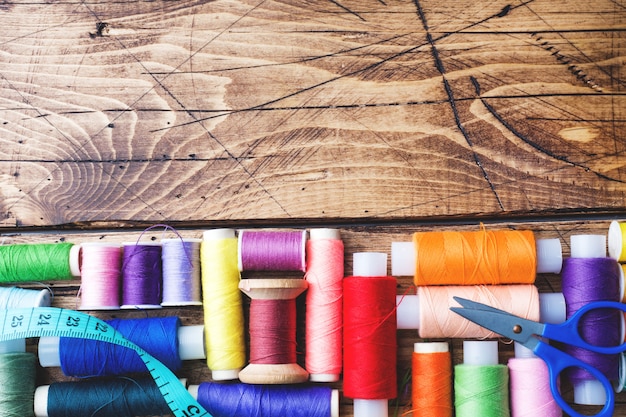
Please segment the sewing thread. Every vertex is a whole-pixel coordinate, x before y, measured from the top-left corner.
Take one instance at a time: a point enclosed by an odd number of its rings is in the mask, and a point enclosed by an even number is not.
[[[306,268],[305,243],[306,245],[306,231],[292,231],[266,230],[258,231],[247,230],[239,232],[239,269],[242,271],[300,271],[305,272]]]
[[[396,312],[395,308],[396,280],[392,277],[364,277],[353,276],[343,279],[344,309],[343,315],[344,327],[344,395],[356,399],[391,399],[397,396],[396,360]]]
[[[561,409],[555,401],[550,388],[550,377],[547,365],[542,359],[534,357],[528,358],[511,358],[508,362],[510,385],[510,395],[511,413],[512,417],[534,417],[538,416],[549,417],[561,417],[563,413]]]
[[[415,350],[412,355],[412,410],[413,416],[448,417],[453,416],[452,395],[452,360],[448,344],[444,342],[415,343]]]
[[[461,231],[417,232],[412,236],[417,259],[414,280],[416,286],[433,285],[470,285],[493,284],[533,284],[535,279],[537,266],[536,244],[533,233],[529,231],[506,230],[490,231],[484,229],[480,231]]]
[[[477,365],[459,364],[454,367],[454,392],[455,416],[460,417],[510,417],[509,402],[509,390],[508,385],[509,379],[507,366],[499,364],[491,365]]]
[[[81,286],[80,290],[81,298],[80,310],[103,310],[118,309],[120,305],[122,250],[120,244],[112,243],[88,242],[81,245],[82,251]]]
[[[496,285],[492,286],[482,285],[480,286],[442,286],[418,287],[420,324],[419,325],[419,335],[423,338],[493,338],[498,336],[494,333],[450,311],[449,307],[459,305],[452,299],[455,295],[508,311],[516,315],[532,320],[538,321],[540,312],[538,291],[534,285]]]
[[[51,243],[49,244],[19,244],[0,246],[0,282],[6,283],[59,280],[72,280],[81,273],[72,264],[72,259],[79,255],[72,253],[80,247],[75,248],[73,243]],[[74,262],[78,263],[77,258]]]
[[[315,386],[311,387],[303,386],[273,385],[256,385],[236,383],[232,384],[223,384],[204,382],[198,388],[198,401],[214,417],[253,416],[258,417],[331,417],[332,391],[329,387]]]
[[[31,353],[6,353],[0,355],[0,416],[9,417],[25,417],[33,415],[35,385],[36,383],[36,356]]]
[[[205,330],[205,341],[207,357],[207,364],[212,372],[213,380],[228,380],[237,379],[239,372],[246,363],[245,331],[242,298],[239,288],[240,276],[238,268],[238,242],[233,229],[216,229],[204,232],[200,251],[203,306]]]
[[[161,306],[174,306],[201,305],[201,280],[200,247],[201,239],[183,238],[161,239],[162,251],[162,274],[163,284],[162,299]]]
[[[307,242],[307,269],[305,277],[309,285],[306,300],[306,346],[305,365],[312,381],[321,382],[331,382],[339,380],[342,368],[342,316],[343,294],[344,260],[344,245],[340,238],[339,233],[332,230],[311,230],[310,238]]]
[[[62,337],[59,343],[59,350],[61,369],[65,375],[78,377],[111,376],[132,373],[146,373],[146,367],[142,360],[133,350],[113,344],[93,340]],[[178,331],[180,324],[178,317],[157,317],[138,319],[113,319],[105,322],[117,330],[126,338],[141,347],[173,371],[180,370],[182,363],[179,352]]]
[[[136,242],[123,245],[122,276],[122,308],[161,308],[163,279],[162,272],[162,248],[160,244],[156,243],[144,243]]]

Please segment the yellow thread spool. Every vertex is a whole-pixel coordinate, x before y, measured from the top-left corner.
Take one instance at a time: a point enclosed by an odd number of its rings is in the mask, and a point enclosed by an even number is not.
[[[205,327],[205,338],[207,358],[207,365],[211,370],[213,380],[230,380],[237,379],[240,371],[246,363],[246,358],[242,296],[239,287],[240,277],[238,267],[238,240],[233,229],[217,229],[204,232],[200,250],[200,255],[202,268],[201,273]]]

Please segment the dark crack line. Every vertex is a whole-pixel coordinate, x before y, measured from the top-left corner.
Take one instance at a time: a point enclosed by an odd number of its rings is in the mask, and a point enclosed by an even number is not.
[[[480,96],[480,84],[474,77],[470,77],[471,81],[473,84],[477,95],[484,106],[506,129],[525,143],[541,153],[551,158],[556,160],[584,170],[586,172],[590,172],[602,179],[613,182],[624,183],[624,181],[608,176],[600,172],[594,170],[583,164],[572,161],[565,156],[557,154],[543,147],[542,146],[526,137],[503,118],[485,99]]]
[[[430,45],[435,64],[442,77],[443,83],[454,118],[457,127],[464,137],[473,155],[474,162],[481,171],[484,178],[487,182],[501,210],[505,210],[503,203],[498,194],[496,189],[480,159],[477,152],[473,148],[473,142],[464,127],[457,108],[455,97],[446,77],[446,73],[435,43],[430,32],[426,17],[422,8],[419,0],[414,0],[419,17],[426,33],[427,40]]]
[[[356,12],[338,2],[339,1],[333,0],[329,0],[330,2],[340,8],[353,15],[362,21],[366,21],[365,19]]]

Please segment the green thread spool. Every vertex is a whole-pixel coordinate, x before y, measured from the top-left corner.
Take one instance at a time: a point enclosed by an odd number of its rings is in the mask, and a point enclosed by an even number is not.
[[[463,341],[463,347],[464,363],[454,366],[454,383],[455,417],[510,417],[509,400],[509,379],[508,366],[498,363],[498,348],[497,341]]]
[[[80,246],[69,243],[53,243],[49,244],[20,244],[0,246],[0,283],[60,280],[70,280],[80,276],[79,256]]]
[[[0,355],[0,417],[29,417],[34,416],[34,396],[36,384],[36,372],[37,360],[35,355],[31,353],[9,353]]]

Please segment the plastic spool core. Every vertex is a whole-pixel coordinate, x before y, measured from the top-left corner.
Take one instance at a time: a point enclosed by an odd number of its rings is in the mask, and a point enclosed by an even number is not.
[[[562,248],[559,239],[536,239],[537,265],[537,273],[560,273],[562,266]],[[391,247],[391,267],[393,276],[414,276],[417,262],[417,256],[413,242],[392,242]]]
[[[70,250],[69,257],[69,263],[70,269],[72,276],[77,277],[81,277],[81,258],[82,250],[81,245],[73,245]]]
[[[606,235],[597,235],[587,234],[585,235],[572,235],[570,238],[570,242],[571,258],[606,258]]]
[[[477,341],[465,340],[463,343],[463,363],[469,365],[477,365],[481,366],[498,365],[498,341],[494,340],[481,340]]]
[[[623,238],[622,227],[618,221],[612,221],[609,227],[607,237],[608,235],[608,250],[609,256],[618,261],[624,260],[622,255],[623,249]]]

